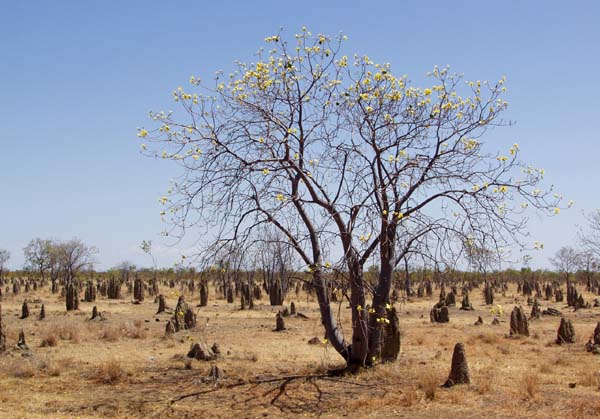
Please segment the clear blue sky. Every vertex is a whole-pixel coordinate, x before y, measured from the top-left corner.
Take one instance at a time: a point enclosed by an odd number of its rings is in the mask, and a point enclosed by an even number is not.
[[[230,70],[233,59],[250,59],[265,38],[283,26],[290,36],[305,25],[315,33],[337,34],[340,30],[350,36],[346,48],[392,64],[394,69],[417,81],[436,64],[449,65],[470,79],[495,80],[507,74],[510,106],[507,115],[518,124],[498,133],[506,144],[520,143],[523,158],[547,170],[547,177],[567,199],[576,200],[576,207],[552,219],[532,218],[530,227],[535,239],[545,242],[545,251],[536,253],[533,266],[547,266],[547,259],[560,246],[575,243],[576,225],[582,223],[581,211],[600,207],[600,140],[596,124],[600,119],[600,2],[594,1],[451,1],[301,1],[246,1],[2,1],[0,17],[0,247],[12,251],[11,269],[22,266],[22,249],[32,237],[79,238],[100,248],[100,269],[126,259],[143,266],[151,262],[138,248],[142,238],[161,243],[158,199],[175,173],[175,166],[139,156],[136,127],[147,124],[147,111],[172,107],[171,90],[187,82],[191,74],[209,77],[218,69]],[[156,251],[159,265],[170,265],[179,255],[179,250],[162,244]]]

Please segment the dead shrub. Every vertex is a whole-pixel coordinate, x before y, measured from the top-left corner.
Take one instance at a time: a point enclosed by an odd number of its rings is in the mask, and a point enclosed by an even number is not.
[[[539,372],[543,374],[551,374],[553,371],[552,367],[550,363],[543,363],[539,368]]]
[[[529,371],[523,374],[520,385],[523,394],[525,394],[527,398],[531,399],[535,399],[539,391],[539,377],[537,372]]]
[[[47,336],[53,335],[57,336],[62,340],[69,341],[73,343],[80,343],[81,339],[79,329],[74,325],[63,325],[61,326],[54,326],[47,331]]]
[[[474,373],[475,379],[474,378],[475,384],[474,389],[478,394],[483,395],[489,393],[493,387],[493,383],[497,380],[498,372],[495,368],[491,366],[487,366],[486,368],[481,369]]]
[[[506,344],[501,344],[497,346],[498,353],[499,352],[504,355],[508,355],[511,354],[511,349],[510,345]]]
[[[40,347],[55,347],[58,343],[58,339],[56,335],[52,333],[48,333],[42,340],[40,344]]]
[[[431,401],[434,400],[438,389],[440,385],[440,380],[433,371],[428,371],[420,375],[418,379],[418,386],[420,390],[422,390],[426,399]]]
[[[578,383],[583,386],[590,387],[594,387],[600,389],[600,371],[594,371],[583,367],[579,369],[577,376],[579,377]]]
[[[40,358],[36,359],[36,366],[37,370],[46,373],[47,375],[55,377],[60,375],[61,371],[60,367],[53,361],[49,357]]]
[[[6,366],[5,370],[8,375],[17,378],[31,378],[35,376],[37,371],[36,366],[32,360],[22,358],[20,359],[11,360]]]
[[[141,328],[141,323],[140,326],[130,327],[132,326],[127,326],[124,330],[125,335],[129,338],[134,339],[146,339],[147,337],[147,333],[145,329]]]
[[[115,326],[106,326],[104,327],[103,327],[100,335],[100,339],[110,342],[118,342],[122,335],[122,331],[119,327]]]
[[[570,366],[570,361],[567,356],[559,355],[557,355],[551,363],[555,365],[564,366]]]
[[[116,360],[111,360],[105,362],[98,366],[95,372],[94,377],[97,382],[105,384],[115,384],[121,381],[124,376],[125,376],[125,372],[121,366],[120,362]]]
[[[592,400],[586,399],[578,399],[570,402],[573,407],[572,408],[573,419],[586,419],[594,417],[600,417],[600,400],[596,399]]]
[[[420,401],[420,398],[418,392],[414,389],[410,389],[405,392],[400,400],[400,405],[404,407],[410,407],[416,404]]]

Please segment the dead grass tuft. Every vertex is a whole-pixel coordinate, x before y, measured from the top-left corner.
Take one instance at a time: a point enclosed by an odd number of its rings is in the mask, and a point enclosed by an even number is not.
[[[551,364],[549,363],[542,363],[539,368],[539,372],[543,374],[551,374],[553,373],[553,369]]]
[[[41,347],[54,347],[58,344],[58,340],[57,336],[53,333],[48,333],[42,340],[40,344]]]
[[[585,367],[580,367],[577,375],[578,379],[578,383],[583,386],[590,387],[594,387],[600,389],[600,371],[595,371]]]
[[[121,381],[125,375],[125,372],[121,366],[120,362],[116,360],[111,360],[103,363],[98,366],[94,374],[94,378],[97,382],[105,384],[115,384]]]
[[[14,360],[11,360],[6,366],[5,370],[6,374],[15,378],[31,378],[35,376],[37,371],[36,367],[32,361],[28,359],[18,359]]]
[[[426,400],[432,401],[435,399],[437,391],[440,385],[440,380],[437,376],[434,371],[427,371],[418,377],[418,386],[423,392]]]
[[[572,409],[573,419],[586,419],[596,417],[600,417],[600,400],[596,398],[591,400],[587,399],[579,399],[571,401]]]
[[[76,325],[70,324],[66,324],[64,325],[56,325],[51,327],[47,332],[47,336],[53,335],[56,336],[62,340],[69,341],[75,344],[81,343],[81,337],[80,332]]]
[[[114,342],[112,343],[119,341],[122,335],[122,329],[117,326],[112,325],[110,326],[106,326],[102,328],[100,335],[100,339],[109,342]]]
[[[538,394],[539,390],[539,376],[537,372],[533,371],[528,371],[523,374],[520,384],[521,393],[525,395],[529,399],[535,399]]]

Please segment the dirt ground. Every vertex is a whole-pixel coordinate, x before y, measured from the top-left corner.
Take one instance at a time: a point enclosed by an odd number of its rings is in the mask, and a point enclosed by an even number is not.
[[[66,313],[63,301],[46,289],[14,296],[5,295],[1,302],[8,349],[0,358],[0,418],[252,418],[341,417],[364,418],[387,417],[424,418],[600,418],[600,356],[587,353],[584,346],[600,318],[600,308],[584,309],[574,312],[564,304],[540,300],[542,308],[555,307],[573,321],[577,336],[576,344],[558,346],[555,342],[560,317],[546,317],[530,321],[530,338],[508,338],[510,312],[516,304],[522,304],[528,315],[531,309],[512,285],[506,296],[496,295],[496,302],[505,309],[499,327],[490,324],[494,316],[483,302],[481,290],[474,290],[470,297],[476,311],[462,311],[457,307],[450,308],[450,324],[431,324],[428,313],[437,296],[395,304],[401,313],[402,343],[400,360],[352,375],[332,376],[326,372],[345,364],[329,344],[309,345],[310,338],[323,336],[316,303],[303,294],[288,297],[307,318],[286,317],[286,332],[273,332],[277,307],[270,307],[267,300],[258,301],[254,310],[239,310],[239,304],[228,304],[211,293],[208,307],[197,308],[198,326],[194,331],[181,331],[172,338],[164,338],[165,323],[170,314],[155,315],[157,304],[149,297],[140,305],[132,304],[130,294],[121,300],[98,299],[95,303],[80,303],[80,311]],[[464,342],[473,384],[444,389],[439,386],[447,379],[454,344]],[[192,342],[219,343],[222,353],[217,361],[189,361],[185,356]],[[19,330],[23,328],[31,356],[23,357],[20,349],[15,348]],[[163,287],[169,308],[175,307],[179,291]],[[89,321],[93,305],[106,314],[106,321]],[[213,363],[225,373],[217,382],[207,377]],[[24,297],[30,301],[31,317],[19,320]],[[343,303],[339,309],[347,331],[350,310]],[[195,307],[199,302],[198,295],[186,294],[186,301]],[[36,320],[43,301],[47,317],[44,321]],[[476,316],[481,316],[485,324],[475,327]],[[587,302],[596,297],[584,293]]]

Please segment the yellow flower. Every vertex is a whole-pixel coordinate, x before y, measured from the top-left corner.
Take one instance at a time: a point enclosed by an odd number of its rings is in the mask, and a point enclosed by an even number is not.
[[[358,304],[360,305],[357,305],[357,311],[359,311],[359,312],[363,310],[362,305]]]
[[[265,141],[263,137],[259,137],[258,140],[258,142],[262,144]]]
[[[423,93],[427,96],[431,94],[432,93],[432,89],[428,88],[426,88]]]
[[[400,219],[401,219],[405,216],[404,215],[402,212],[398,212],[397,214],[397,218]]]
[[[392,306],[388,303],[386,305],[386,309],[389,310],[391,310]]]
[[[367,235],[363,235],[359,236],[359,240],[363,242],[365,242],[369,240],[371,236],[371,234]]]
[[[145,129],[141,129],[138,134],[138,137],[146,137],[148,135],[148,131]]]
[[[508,188],[508,187],[504,185],[500,187],[500,192],[505,193],[507,192]]]
[[[262,170],[262,172],[264,175],[268,175],[270,172],[270,170],[266,168]]]
[[[325,265],[326,268],[331,268],[331,263],[330,262],[326,262]]]
[[[276,197],[277,200],[279,201],[283,201],[284,199],[284,198],[283,194],[278,194]]]
[[[387,210],[383,210],[383,212],[382,212],[384,216],[387,216],[388,212]]]
[[[554,211],[554,214],[558,215],[560,213],[560,209],[559,207],[555,207],[553,211]]]

